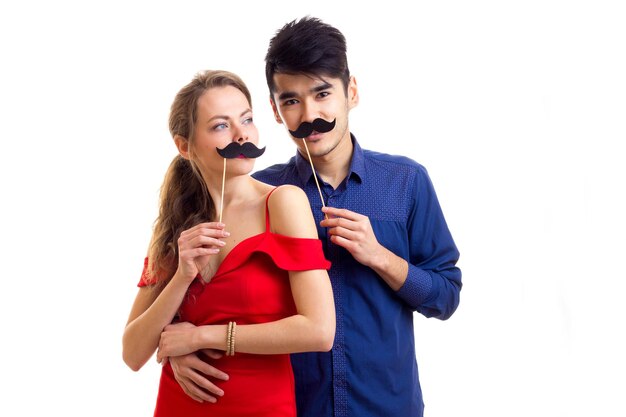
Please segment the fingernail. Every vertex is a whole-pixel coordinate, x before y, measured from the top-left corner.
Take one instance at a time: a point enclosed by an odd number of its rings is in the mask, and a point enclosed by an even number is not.
[[[226,231],[223,231],[223,235],[226,236],[230,236],[230,233]]]

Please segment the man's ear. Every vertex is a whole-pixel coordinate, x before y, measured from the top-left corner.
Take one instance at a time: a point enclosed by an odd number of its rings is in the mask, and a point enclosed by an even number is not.
[[[358,89],[356,79],[354,76],[351,76],[347,90],[347,94],[349,109],[351,109],[357,106],[359,101]]]
[[[174,137],[174,141],[178,149],[180,155],[184,158],[188,160],[189,160],[189,142],[187,139],[180,135],[175,135]]]
[[[279,113],[275,102],[273,98],[271,96],[270,98],[270,104],[272,108],[276,122],[280,124],[283,124],[282,118],[281,118]]]

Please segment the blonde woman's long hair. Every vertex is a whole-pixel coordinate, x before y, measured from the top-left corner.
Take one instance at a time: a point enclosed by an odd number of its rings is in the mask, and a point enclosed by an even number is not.
[[[154,224],[153,233],[148,254],[148,282],[154,284],[160,289],[167,284],[174,274],[178,266],[178,238],[183,231],[199,223],[214,220],[216,213],[215,204],[211,198],[205,182],[195,161],[194,146],[194,135],[197,118],[197,104],[200,97],[211,88],[231,86],[236,88],[244,94],[251,108],[252,104],[250,92],[241,78],[234,74],[226,71],[213,70],[199,73],[184,87],[178,92],[171,106],[169,121],[169,128],[173,139],[178,134],[189,142],[189,161],[178,154],[170,164],[160,190],[160,201],[159,214]]]

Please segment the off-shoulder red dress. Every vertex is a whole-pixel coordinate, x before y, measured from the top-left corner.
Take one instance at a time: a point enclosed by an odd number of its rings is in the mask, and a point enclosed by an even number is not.
[[[266,231],[239,242],[226,256],[210,282],[206,284],[199,277],[192,283],[180,308],[180,319],[197,325],[224,324],[234,320],[239,325],[269,322],[290,316],[296,312],[290,287],[288,271],[297,271],[330,268],[330,262],[325,259],[320,240],[295,238],[270,232],[270,220],[266,202]],[[296,413],[293,374],[288,354],[262,355],[237,353],[233,356],[225,356],[209,363],[230,375],[228,381],[212,380],[224,390],[224,396],[219,398],[217,403],[198,403],[186,395],[175,379],[169,363],[163,366],[154,417],[171,416],[286,417],[295,417]],[[145,267],[139,286],[145,286]]]

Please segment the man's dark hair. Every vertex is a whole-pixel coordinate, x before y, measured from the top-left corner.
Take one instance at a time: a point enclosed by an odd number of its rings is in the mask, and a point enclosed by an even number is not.
[[[295,20],[282,27],[270,41],[265,59],[266,65],[266,79],[271,94],[276,91],[273,77],[275,73],[294,74],[310,74],[321,78],[324,77],[341,78],[346,93],[350,77],[346,53],[346,40],[342,33],[337,29],[323,22],[319,19],[307,16],[299,20]]]

